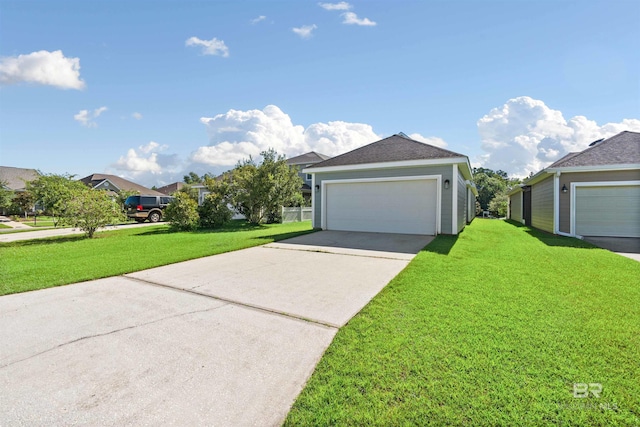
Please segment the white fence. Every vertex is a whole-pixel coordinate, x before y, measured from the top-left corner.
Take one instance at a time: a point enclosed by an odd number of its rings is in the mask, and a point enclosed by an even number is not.
[[[307,221],[312,219],[312,207],[282,207],[282,223],[294,222]]]

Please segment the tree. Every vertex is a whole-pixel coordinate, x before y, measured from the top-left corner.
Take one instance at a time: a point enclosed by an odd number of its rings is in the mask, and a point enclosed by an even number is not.
[[[489,204],[496,194],[501,192],[505,192],[507,188],[507,184],[500,176],[495,174],[492,171],[484,172],[474,173],[474,180],[478,193],[478,200],[483,210],[487,210],[489,208]]]
[[[504,192],[498,192],[489,203],[489,210],[496,213],[498,217],[506,217],[507,213],[508,205],[508,195]]]
[[[231,173],[230,198],[231,203],[237,211],[243,214],[250,223],[259,224],[268,220],[274,222],[279,219],[281,206],[293,206],[303,204],[301,189],[302,181],[296,168],[290,167],[286,162],[286,158],[277,154],[275,150],[271,149],[261,153],[263,160],[258,166],[252,158],[239,163]]]
[[[200,226],[204,228],[214,228],[219,227],[230,221],[233,216],[233,211],[229,208],[230,192],[230,184],[227,180],[221,179],[217,180],[209,176],[205,176],[204,183],[209,193],[204,198],[202,205],[197,209],[200,216]]]
[[[36,179],[27,183],[27,190],[33,194],[35,200],[41,203],[45,211],[53,216],[54,220],[54,227],[57,227],[67,208],[70,202],[80,190],[88,189],[82,182],[74,180],[72,175],[64,174],[66,175],[47,174],[40,176]]]
[[[122,211],[118,203],[111,198],[105,191],[89,189],[87,186],[79,190],[76,190],[73,198],[67,202],[63,222],[84,231],[89,238],[93,238],[95,231],[99,228],[109,224],[117,223],[124,219]]]
[[[199,197],[199,193],[198,189],[192,187],[192,185],[187,184],[180,188],[176,193],[181,193],[186,194],[189,198],[193,199],[197,204],[198,202]],[[175,197],[175,193],[173,194]]]
[[[34,197],[32,193],[28,191],[20,191],[16,192],[15,196],[12,202],[11,211],[14,212],[18,212],[23,213],[26,219],[27,212],[33,209],[35,202]]]
[[[189,175],[184,175],[183,179],[184,183],[192,185],[195,184],[202,184],[203,182],[203,178],[202,178],[196,173],[192,171],[187,174]]]
[[[179,191],[174,194],[174,199],[166,208],[164,212],[165,219],[170,222],[171,226],[174,230],[185,231],[195,230],[198,226],[199,222],[198,205],[187,193]]]
[[[0,180],[0,211],[9,209],[12,203],[14,196],[14,192],[6,187],[6,182]]]
[[[499,193],[506,193],[511,188],[521,183],[520,178],[509,178],[507,172],[500,170],[494,172],[493,170],[481,167],[473,169],[474,181],[479,194],[478,199],[483,210],[487,210],[492,199]]]

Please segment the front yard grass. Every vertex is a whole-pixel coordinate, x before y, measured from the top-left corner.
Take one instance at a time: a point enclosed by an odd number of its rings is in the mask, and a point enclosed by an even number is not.
[[[376,297],[336,335],[289,414],[284,425],[352,425],[587,426],[640,426],[640,263],[600,249],[576,239],[554,236],[503,221],[477,219],[459,236],[438,236]],[[575,383],[592,384],[591,391],[603,387],[599,398],[590,392],[587,398],[574,398]],[[577,396],[585,395],[579,387]]]
[[[68,236],[8,243],[0,243],[0,295],[39,289],[123,274],[173,263],[269,243],[309,232],[311,228],[310,222],[253,226],[241,221],[233,221],[221,230],[189,232],[170,232],[167,225],[101,232],[93,239],[87,239],[82,236]]]

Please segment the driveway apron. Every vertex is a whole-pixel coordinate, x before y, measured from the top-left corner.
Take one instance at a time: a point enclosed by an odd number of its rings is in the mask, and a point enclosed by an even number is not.
[[[397,248],[390,244],[386,249],[352,248],[355,236],[333,237],[330,243],[322,232],[287,241],[110,278],[38,291],[0,297],[0,343],[0,425],[279,425],[337,331],[407,265],[411,256],[430,240],[418,235],[408,239],[417,249]],[[363,241],[393,241],[392,237],[361,233]]]

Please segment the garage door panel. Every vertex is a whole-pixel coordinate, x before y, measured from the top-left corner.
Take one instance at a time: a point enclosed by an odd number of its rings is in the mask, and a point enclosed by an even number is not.
[[[417,180],[335,183],[326,185],[326,228],[332,230],[382,232],[435,235],[436,229],[436,180]]]
[[[640,186],[601,186],[597,187],[576,187],[575,206],[575,218],[576,234],[582,236],[640,237]]]

